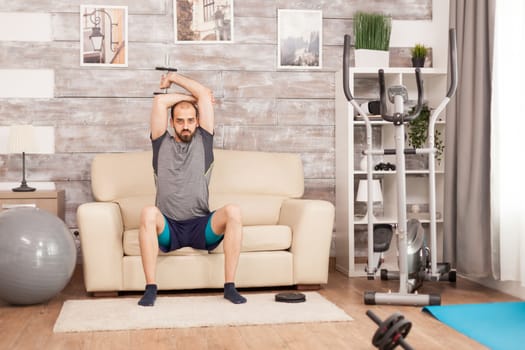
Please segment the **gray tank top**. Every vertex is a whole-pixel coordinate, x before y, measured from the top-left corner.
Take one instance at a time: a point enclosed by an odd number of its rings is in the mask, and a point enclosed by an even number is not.
[[[208,203],[208,188],[213,162],[213,135],[198,126],[192,139],[189,143],[177,142],[167,131],[160,137],[152,141],[153,153],[153,164],[156,186],[156,205],[165,216],[175,220],[185,220],[210,214]]]

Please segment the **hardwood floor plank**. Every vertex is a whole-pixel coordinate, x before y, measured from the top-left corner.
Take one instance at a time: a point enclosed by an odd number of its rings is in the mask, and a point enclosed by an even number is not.
[[[52,334],[52,328],[46,327],[46,326],[54,321],[56,318],[52,303],[50,308],[49,304],[45,304],[40,307],[36,306],[34,311],[29,317],[29,321],[21,332],[21,335],[13,345],[13,348],[18,349],[26,349],[39,348],[41,344],[45,344],[47,340]],[[34,330],[41,330],[38,332],[32,331]]]
[[[209,349],[207,344],[207,340],[205,336],[203,336],[203,332],[201,328],[184,328],[180,329],[173,330],[173,335],[174,339],[175,349]]]
[[[241,350],[246,349],[248,345],[246,344],[239,331],[239,327],[209,327],[204,329],[204,333],[206,337],[207,341],[207,348],[217,350]]]
[[[54,334],[49,337],[43,349],[64,350],[73,350],[92,349],[91,342],[92,337],[92,333],[88,332],[82,333],[66,333]]]
[[[266,325],[258,325],[256,326],[243,326],[238,328],[241,336],[244,342],[247,346],[246,349],[252,349],[256,350],[263,349],[289,349],[284,341],[275,330],[274,327]]]
[[[103,332],[92,332],[92,339],[90,345],[92,349],[100,349],[123,350],[127,350],[131,348],[130,331],[107,331]],[[103,318],[101,318],[101,322],[103,322]]]
[[[147,349],[166,350],[173,349],[173,338],[166,329],[146,329],[148,330],[131,331],[129,332],[130,342],[130,348],[137,349]]]
[[[272,327],[274,330],[284,342],[286,344],[285,347],[287,349],[312,349],[313,344],[308,341],[309,335],[305,333],[305,329],[304,324],[291,324],[289,325],[276,325]]]
[[[422,307],[381,305],[364,305],[363,293],[368,290],[383,291],[398,291],[398,281],[368,280],[364,278],[349,278],[335,271],[330,272],[328,284],[323,286],[318,292],[351,316],[354,321],[340,322],[311,323],[226,327],[216,327],[95,332],[53,333],[52,329],[65,300],[93,298],[85,292],[80,264],[67,287],[48,303],[30,306],[12,306],[0,300],[0,349],[31,349],[38,348],[58,350],[67,349],[150,349],[242,349],[264,350],[269,349],[372,349],[371,338],[378,327],[366,315],[367,310],[373,310],[381,319],[385,319],[395,312],[401,312],[413,325],[407,340],[415,349],[485,349],[479,343],[459,333],[422,311]],[[443,305],[451,304],[474,303],[520,300],[509,295],[479,285],[466,279],[458,278],[456,283],[426,283],[420,293],[440,293]],[[197,294],[189,292],[177,296]],[[251,289],[245,293],[258,293]]]
[[[0,301],[0,349],[13,349],[14,344],[24,335],[20,332],[21,329],[25,329],[33,314],[37,311],[39,307],[30,306],[26,307],[22,306],[16,307],[11,306],[4,302]]]
[[[300,323],[297,324],[274,326],[281,338],[285,341],[287,349],[296,350],[305,349],[303,350],[328,349],[341,349],[342,344],[334,344],[336,343],[330,340],[327,334],[320,334],[315,331],[318,327],[323,327],[319,324],[307,323]]]

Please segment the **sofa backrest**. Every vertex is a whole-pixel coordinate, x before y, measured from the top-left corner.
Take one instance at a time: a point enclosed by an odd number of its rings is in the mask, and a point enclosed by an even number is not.
[[[285,198],[298,198],[303,195],[304,187],[303,168],[301,158],[298,154],[224,150],[215,149],[213,169],[209,187],[210,191],[209,208],[213,210],[229,203],[238,204],[242,210],[244,225],[272,224],[277,223],[282,202]],[[141,207],[154,204],[155,186],[152,165],[152,152],[111,153],[95,155],[91,170],[91,180],[93,195],[96,201],[120,203],[126,229],[138,227]]]
[[[96,201],[109,202],[117,199],[138,196],[150,195],[155,193],[154,175],[152,165],[152,151],[146,151],[144,152],[112,153],[99,154],[94,157],[91,168],[91,184],[93,195]]]
[[[211,193],[248,194],[274,195],[295,198],[302,197],[304,189],[303,170],[301,159],[298,154],[248,151],[239,151],[214,149],[214,165],[209,187]]]
[[[210,191],[209,204],[212,211],[226,204],[233,203],[241,206],[243,225],[277,224],[279,218],[281,206],[284,199],[302,197],[304,190],[304,183],[303,168],[301,159],[298,154],[224,150],[215,149],[214,154],[214,166],[209,187]]]

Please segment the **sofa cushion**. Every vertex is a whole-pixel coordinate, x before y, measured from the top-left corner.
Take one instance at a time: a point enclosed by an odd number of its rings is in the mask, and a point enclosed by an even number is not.
[[[299,154],[252,151],[241,151],[214,149],[214,166],[209,185],[210,193],[247,194],[272,195],[293,198],[299,198],[303,195],[304,187],[304,179],[302,162]]]
[[[146,206],[150,206],[155,204],[155,195],[154,194],[150,195],[143,195],[131,197],[120,198],[113,201],[119,205],[125,230],[134,229],[139,227],[140,223],[140,215],[142,208]]]
[[[243,240],[240,252],[267,251],[287,250],[291,247],[292,239],[292,235],[290,227],[282,225],[261,225],[257,226],[243,226]],[[138,238],[138,228],[124,231],[123,241],[124,254],[129,256],[140,255],[140,250]],[[204,255],[209,253],[204,250],[198,250],[187,247],[167,253],[160,252],[160,255]],[[211,253],[223,253],[223,242]]]
[[[152,164],[152,151],[144,152],[114,153],[97,154],[94,158],[91,167],[91,184],[93,195],[96,201],[112,201],[118,198],[123,198],[144,195],[150,195],[155,193],[155,189],[154,174]]]
[[[279,196],[246,194],[210,193],[209,202],[210,210],[216,210],[227,204],[235,204],[239,206],[241,210],[242,220],[243,226],[264,225],[274,225],[278,223],[282,202],[287,198]]]
[[[211,193],[209,200],[210,210],[216,210],[227,204],[236,204],[241,208],[242,218],[242,222],[244,226],[261,225],[274,225],[278,223],[282,203],[286,198],[277,196],[261,195],[225,194],[215,194]],[[113,201],[119,205],[125,230],[129,230],[138,228],[140,224],[140,214],[143,207],[155,204],[155,195],[143,195],[116,199]]]
[[[210,193],[252,194],[271,195],[293,198],[299,198],[303,195],[304,187],[304,179],[302,162],[299,154],[252,151],[241,151],[214,149],[214,166],[210,181]],[[155,194],[155,186],[151,151],[143,152],[115,153],[98,154],[94,157],[91,167],[91,183],[93,195],[96,201],[112,201],[116,199]]]
[[[292,233],[289,226],[281,225],[260,225],[256,226],[243,226],[243,240],[241,248],[241,252],[268,251],[272,251],[285,250],[291,248],[292,238]],[[210,253],[224,253],[223,241],[219,246]]]
[[[209,203],[212,210],[219,208],[228,203],[240,205],[243,216],[243,225],[273,225],[278,222],[281,205],[284,199],[302,197],[304,188],[303,168],[300,156],[292,153],[277,153],[249,151],[241,151],[214,149],[214,163],[209,188]],[[91,180],[93,195],[96,201],[117,202],[120,206],[125,229],[138,229],[141,209],[145,206],[154,204],[155,196],[155,186],[152,165],[152,151],[142,152],[100,154],[94,157],[91,169]]]

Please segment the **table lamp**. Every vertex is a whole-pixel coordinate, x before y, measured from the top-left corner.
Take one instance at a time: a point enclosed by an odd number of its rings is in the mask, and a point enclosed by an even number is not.
[[[358,189],[356,199],[357,202],[362,202],[367,203],[368,201],[367,179],[359,180]],[[380,182],[377,178],[372,181],[373,202],[382,202],[383,200]],[[362,220],[368,221],[368,210],[371,208],[367,208],[367,212]],[[376,220],[373,216],[373,209],[370,214],[373,218],[374,222]]]
[[[36,189],[27,185],[25,174],[25,153],[33,153],[37,151],[34,129],[32,125],[14,125],[10,127],[8,142],[8,153],[13,154],[22,153],[22,181],[19,187],[13,188],[12,191],[17,192],[28,192],[35,191]]]

